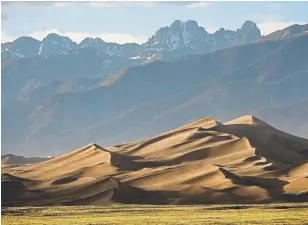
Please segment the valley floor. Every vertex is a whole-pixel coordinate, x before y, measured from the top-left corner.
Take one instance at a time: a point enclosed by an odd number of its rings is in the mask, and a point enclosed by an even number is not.
[[[301,225],[308,224],[308,203],[297,204],[278,204],[256,205],[235,205],[181,206],[136,205],[123,205],[119,204],[98,206],[83,206],[61,207],[30,207],[8,208],[2,208],[2,224],[5,225],[21,224],[26,225],[32,224],[49,225],[59,224],[64,225],[79,225],[117,224],[121,225],[166,224],[179,224],[226,225],[254,225],[258,224],[285,225]]]

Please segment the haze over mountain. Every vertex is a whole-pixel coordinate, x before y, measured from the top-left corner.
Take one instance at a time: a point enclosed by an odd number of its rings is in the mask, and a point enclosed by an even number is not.
[[[308,201],[308,140],[293,136],[278,130],[253,116],[247,115],[223,124],[207,117],[142,141],[127,143],[105,148],[95,144],[89,144],[59,157],[35,164],[16,167],[2,167],[2,206],[82,205],[95,205],[107,203],[158,204],[242,204],[294,202]]]
[[[307,51],[303,51],[308,44],[307,25],[295,25],[269,35],[269,40],[260,36],[259,30],[252,21],[246,21],[242,27],[236,31],[229,31],[221,29],[213,34],[208,33],[194,21],[176,21],[168,27],[161,28],[145,43],[140,46],[136,44],[119,45],[114,43],[107,43],[98,39],[86,39],[79,44],[72,42],[69,38],[50,33],[43,41],[22,37],[11,43],[2,43],[2,56],[9,55],[2,58],[2,152],[31,156],[57,155],[90,142],[95,142],[105,146],[133,140],[138,140],[182,125],[194,119],[202,118],[206,114],[222,120],[228,120],[243,114],[254,114],[289,132],[306,137],[307,119],[306,100],[308,96],[307,88],[308,58]],[[287,112],[291,114],[301,113],[301,117],[293,116],[289,123],[285,118]]]
[[[51,157],[42,158],[38,157],[33,157],[29,158],[21,156],[17,156],[12,154],[1,155],[1,165],[4,166],[9,166],[14,165],[19,166],[24,164],[28,164],[39,163],[47,160],[53,158]]]

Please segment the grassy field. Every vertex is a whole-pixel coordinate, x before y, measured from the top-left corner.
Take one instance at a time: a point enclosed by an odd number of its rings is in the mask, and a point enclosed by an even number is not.
[[[2,208],[2,225],[22,224],[27,225],[34,225],[38,224],[43,225],[67,225],[92,224],[90,225],[107,224],[131,225],[156,224],[196,224],[209,225],[213,224],[218,225],[222,224],[227,225],[250,225],[254,224],[271,225],[299,225],[308,224],[308,204],[295,204],[249,205],[222,205],[200,206],[169,206],[119,205],[92,206],[64,207],[31,207],[9,208]]]

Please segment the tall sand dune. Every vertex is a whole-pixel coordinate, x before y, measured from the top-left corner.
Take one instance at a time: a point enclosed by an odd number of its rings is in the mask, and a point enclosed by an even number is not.
[[[93,143],[53,159],[28,165],[21,165],[12,167],[2,166],[2,205],[7,206],[44,205],[95,205],[115,202],[124,203],[147,204],[222,204],[263,203],[297,201],[307,200],[308,190],[308,140],[294,136],[278,130],[254,116],[247,115],[225,123],[221,123],[207,117],[156,136],[137,142],[121,144],[105,148]]]

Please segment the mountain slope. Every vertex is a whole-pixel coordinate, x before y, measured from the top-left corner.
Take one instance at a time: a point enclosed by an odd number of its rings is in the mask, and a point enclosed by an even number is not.
[[[32,154],[40,154],[40,149],[48,150],[59,154],[66,148],[75,148],[88,142],[96,142],[110,145],[125,141],[141,139],[176,127],[186,123],[193,119],[201,118],[204,113],[226,120],[244,113],[258,112],[269,107],[288,104],[308,97],[306,89],[308,65],[308,56],[306,51],[301,51],[301,57],[297,56],[302,46],[308,45],[308,35],[303,35],[297,37],[275,41],[269,41],[240,45],[214,52],[201,55],[194,55],[172,62],[163,62],[157,61],[146,65],[129,68],[114,74],[102,82],[97,88],[81,92],[59,93],[37,102],[31,106],[25,103],[21,104],[17,103],[3,107],[3,118],[15,118],[16,124],[7,122],[3,124],[4,135],[3,146],[6,151],[18,152],[26,146],[33,150]],[[274,125],[280,127],[285,121],[275,121]],[[287,129],[297,130],[298,126],[294,126]],[[17,130],[12,127],[23,127]],[[16,139],[21,141],[11,142]],[[57,144],[52,140],[57,139]]]
[[[12,100],[28,99],[32,92],[41,87],[56,82],[67,84],[73,80],[80,79],[90,80],[96,78],[102,79],[107,76],[123,68],[139,64],[135,60],[131,60],[115,56],[111,56],[105,53],[101,53],[89,48],[84,49],[70,50],[66,54],[36,57],[2,61],[3,102],[4,104]]]
[[[275,106],[271,106],[257,111],[254,113],[257,114],[261,117],[269,121],[273,121],[273,123],[278,124],[280,129],[287,130],[287,129],[294,134],[302,136],[306,136],[308,132],[308,99],[302,99],[285,104]],[[282,123],[279,121],[285,121]]]
[[[307,24],[301,25],[295,24],[288,27],[284,29],[276,31],[266,36],[264,36],[260,39],[263,40],[277,40],[291,37],[292,36],[298,35],[304,33],[308,31],[308,22]]]
[[[45,158],[35,157],[27,158],[22,156],[18,156],[11,154],[1,155],[1,164],[4,165],[12,165],[28,164],[39,163],[47,160],[51,158]]]
[[[94,205],[113,202],[141,204],[219,204],[268,203],[294,201],[299,201],[295,194],[301,194],[301,201],[307,200],[308,182],[307,178],[308,146],[308,140],[289,135],[272,127],[259,119],[252,116],[245,116],[223,124],[211,118],[204,118],[181,127],[139,142],[122,144],[107,148],[103,148],[96,144],[91,144],[56,158],[36,164],[11,168],[2,168],[2,205],[7,206],[16,206],[31,205],[35,206],[50,205]]]

